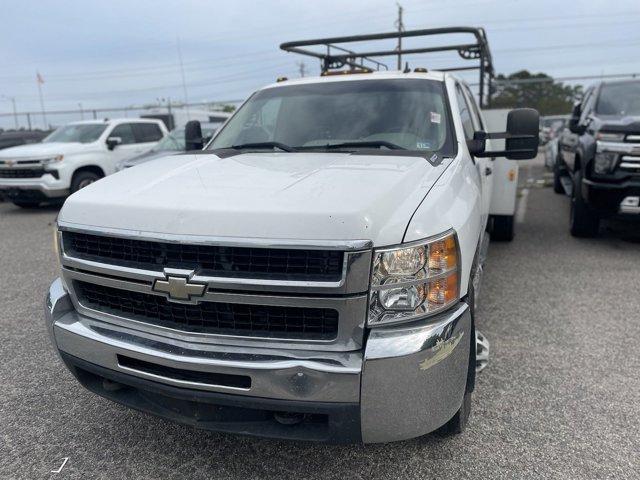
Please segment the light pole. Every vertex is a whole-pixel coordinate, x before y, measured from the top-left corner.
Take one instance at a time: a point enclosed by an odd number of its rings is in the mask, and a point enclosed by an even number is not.
[[[4,95],[0,96],[5,99],[9,100],[12,102],[13,112],[15,127],[16,131],[19,127],[18,122],[17,110],[16,105],[16,101],[15,97],[11,97]]]

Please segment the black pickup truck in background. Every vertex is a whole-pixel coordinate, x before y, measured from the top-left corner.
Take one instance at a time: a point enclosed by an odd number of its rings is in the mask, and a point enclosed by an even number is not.
[[[571,197],[570,231],[572,235],[580,237],[597,236],[601,219],[617,215],[640,215],[640,80],[600,82],[589,88],[581,101],[574,106],[569,126],[559,138],[558,157],[554,167],[554,189],[556,193],[568,193]]]

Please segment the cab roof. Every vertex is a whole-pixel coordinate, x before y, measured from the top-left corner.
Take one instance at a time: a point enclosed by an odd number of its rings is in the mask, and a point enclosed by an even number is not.
[[[89,125],[119,123],[139,123],[143,122],[146,123],[150,122],[155,123],[161,123],[161,121],[153,118],[106,118],[104,119],[81,120],[79,121],[68,122],[64,125]]]
[[[415,72],[413,71],[406,73],[402,71],[376,71],[372,72],[350,73],[316,76],[282,80],[268,85],[259,90],[280,87],[320,83],[348,81],[367,80],[409,79],[426,79],[436,81],[443,82],[449,74],[443,72],[437,71]]]

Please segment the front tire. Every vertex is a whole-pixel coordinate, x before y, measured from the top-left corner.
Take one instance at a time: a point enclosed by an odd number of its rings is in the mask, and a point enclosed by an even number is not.
[[[589,209],[587,204],[582,197],[581,189],[582,179],[582,172],[578,171],[575,175],[575,179],[571,199],[570,224],[570,232],[573,237],[589,238],[597,236],[599,229],[600,218]]]
[[[493,217],[493,222],[491,234],[491,239],[495,241],[512,241],[514,237],[515,231],[515,224],[513,215],[497,215]]]
[[[560,166],[560,160],[558,157],[553,167],[553,189],[555,193],[560,194],[565,194],[565,191],[561,181]]]
[[[456,435],[462,433],[468,425],[471,412],[472,396],[472,392],[467,391],[464,395],[461,407],[451,419],[444,425],[438,429],[437,433],[444,436]]]
[[[102,178],[97,174],[91,171],[81,171],[74,174],[70,187],[70,191],[72,194],[94,182]]]
[[[476,350],[475,327],[475,309],[477,300],[476,295],[476,273],[481,266],[478,265],[479,258],[476,252],[473,264],[467,297],[467,301],[470,309],[472,325],[471,332],[468,370],[466,387],[461,406],[452,418],[440,428],[436,430],[436,434],[443,436],[448,436],[460,434],[465,430],[469,422],[472,405],[472,394],[475,388],[476,368]]]

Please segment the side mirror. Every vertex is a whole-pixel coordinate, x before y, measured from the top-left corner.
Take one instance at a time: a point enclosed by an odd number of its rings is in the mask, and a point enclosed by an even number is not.
[[[505,150],[507,159],[518,160],[530,159],[535,158],[538,152],[539,140],[538,132],[539,124],[539,114],[537,110],[528,108],[513,109],[508,115],[507,120],[507,134]]]
[[[185,147],[186,151],[198,150],[202,150],[203,146],[203,140],[201,126],[200,122],[196,120],[188,121],[185,127]]]
[[[121,137],[108,137],[106,141],[107,148],[110,150],[114,150],[118,145],[122,144],[122,140]]]
[[[470,147],[470,152],[478,157],[497,157],[502,156],[512,160],[522,160],[535,158],[538,152],[539,140],[539,114],[537,110],[528,108],[512,109],[508,114],[507,119],[506,132],[495,133],[475,132],[473,140],[467,142],[467,144],[481,142],[483,147],[480,149],[479,144],[474,147],[477,150],[482,150],[477,153],[473,153]],[[505,139],[505,150],[501,151],[485,151],[486,139]]]
[[[583,130],[579,123],[581,115],[581,103],[576,103],[573,108],[571,116],[568,123],[568,127],[571,132],[577,134],[582,134]]]

